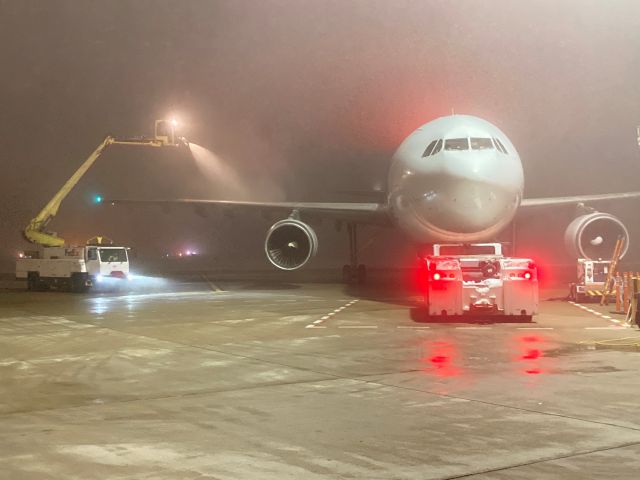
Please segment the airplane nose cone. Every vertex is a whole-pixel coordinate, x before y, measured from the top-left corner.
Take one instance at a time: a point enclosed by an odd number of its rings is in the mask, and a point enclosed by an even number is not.
[[[470,233],[480,232],[491,229],[497,225],[504,223],[504,219],[508,217],[507,223],[517,207],[517,199],[513,192],[507,191],[499,186],[472,180],[459,181],[447,188],[436,187],[415,198],[412,205],[415,215],[419,217],[421,222],[447,232]]]

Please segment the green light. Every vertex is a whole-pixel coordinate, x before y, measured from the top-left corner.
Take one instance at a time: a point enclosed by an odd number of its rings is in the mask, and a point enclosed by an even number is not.
[[[100,195],[96,195],[94,198],[94,202],[97,204],[102,203],[103,199],[104,198]]]

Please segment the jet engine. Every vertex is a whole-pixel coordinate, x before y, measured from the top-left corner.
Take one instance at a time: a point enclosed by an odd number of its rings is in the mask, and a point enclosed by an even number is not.
[[[308,225],[299,220],[290,218],[276,222],[270,229],[267,234],[265,244],[265,250],[267,257],[272,264],[278,268],[284,270],[295,270],[305,265],[317,253],[318,243],[317,237],[313,229]]]
[[[577,217],[570,223],[565,232],[565,245],[568,252],[577,258],[610,260],[618,237],[622,236],[625,241],[621,256],[625,255],[629,247],[629,233],[625,225],[616,217],[610,214],[599,212],[594,212]]]

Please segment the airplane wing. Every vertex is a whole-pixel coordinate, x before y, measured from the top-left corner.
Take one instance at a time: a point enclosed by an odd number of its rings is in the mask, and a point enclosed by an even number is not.
[[[537,198],[531,199],[525,199],[521,202],[520,209],[527,210],[542,207],[568,205],[574,205],[590,203],[602,201],[613,200],[636,199],[640,198],[640,192],[628,192],[624,193],[600,194],[592,195],[588,195],[561,197]]]
[[[279,213],[286,217],[295,211],[304,216],[329,218],[340,221],[387,226],[391,225],[387,205],[380,203],[330,203],[308,202],[264,202],[197,199],[151,200],[128,200],[104,200],[103,203],[113,205],[154,205],[166,209],[178,205],[192,207],[199,215],[204,215],[207,208],[221,209],[226,212],[246,210]]]

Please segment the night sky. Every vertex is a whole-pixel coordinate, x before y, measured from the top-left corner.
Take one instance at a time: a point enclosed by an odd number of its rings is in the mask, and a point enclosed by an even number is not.
[[[640,124],[640,3],[634,0],[464,1],[337,0],[171,1],[20,1],[0,0],[0,137],[0,268],[11,269],[9,259],[26,246],[19,232],[106,135],[150,134],[153,120],[173,113],[184,123],[187,138],[210,149],[231,165],[256,200],[363,201],[342,191],[366,191],[384,184],[390,155],[406,135],[425,122],[452,112],[478,115],[501,127],[517,147],[524,163],[527,197],[640,190],[640,151],[636,142],[636,126]],[[205,219],[184,208],[165,213],[155,208],[116,211],[91,205],[92,193],[118,198],[240,198],[225,182],[201,176],[187,152],[112,147],[70,197],[50,227],[67,239],[79,242],[100,232],[154,256],[181,248],[195,248],[229,262],[266,268],[261,246],[269,222],[258,215],[230,218],[215,212]],[[366,236],[376,237],[363,254],[368,264],[393,264],[408,257],[413,249],[398,233],[367,230]],[[529,251],[537,242],[535,232],[543,230],[549,262],[564,259],[559,241],[572,212],[553,212],[525,227]],[[320,254],[316,264],[339,265],[346,259],[346,239],[325,224],[319,226]],[[620,215],[639,239],[636,204],[602,208]]]

